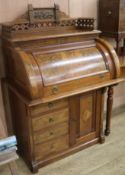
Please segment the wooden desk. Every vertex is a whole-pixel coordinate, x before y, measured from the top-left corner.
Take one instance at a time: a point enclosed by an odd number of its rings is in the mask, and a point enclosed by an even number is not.
[[[20,154],[33,172],[38,172],[38,169],[52,162],[90,146],[96,143],[103,143],[105,140],[103,129],[103,124],[104,94],[108,88],[108,94],[107,121],[105,134],[109,136],[110,130],[110,123],[113,98],[113,86],[117,84],[121,81],[120,76],[120,63],[114,49],[105,41],[99,38],[100,31],[93,30],[94,24],[93,26],[94,19],[79,18],[75,19],[69,17],[61,11],[58,11],[60,18],[57,22],[58,17],[54,13],[58,8],[49,8],[49,16],[47,8],[35,8],[31,7],[26,14],[32,14],[30,19],[30,15],[25,19],[19,19],[21,23],[17,21],[8,24],[4,24],[2,28],[2,40],[4,56],[6,63],[6,77],[3,81],[6,85],[9,105],[11,110],[11,114],[15,133],[17,137]]]

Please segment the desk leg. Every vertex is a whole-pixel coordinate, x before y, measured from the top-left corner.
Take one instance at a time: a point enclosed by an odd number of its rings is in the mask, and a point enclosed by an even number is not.
[[[20,174],[18,169],[17,166],[16,162],[14,161],[10,163],[9,162],[9,167],[11,171],[11,174],[14,175],[19,175]]]
[[[110,86],[108,90],[107,106],[106,121],[106,125],[105,134],[107,137],[110,133],[111,121],[112,111],[113,101],[113,97],[114,91],[113,86]]]
[[[104,88],[102,89],[101,90],[102,95],[101,102],[101,119],[100,128],[101,126],[100,131],[101,131],[100,134],[100,142],[101,144],[105,142],[105,138],[103,126],[104,114],[104,96],[107,89],[108,88]]]

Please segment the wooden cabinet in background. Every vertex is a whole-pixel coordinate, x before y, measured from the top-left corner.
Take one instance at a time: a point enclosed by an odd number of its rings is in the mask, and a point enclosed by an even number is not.
[[[102,31],[102,36],[112,38],[114,38],[116,42],[116,50],[120,60],[120,63],[122,68],[122,70],[124,66],[125,68],[125,0],[99,0],[99,14],[98,12],[99,18],[99,22],[98,29]],[[125,76],[125,75],[123,72],[124,76]],[[124,71],[123,69],[122,71]]]
[[[105,36],[111,37],[116,39],[117,45],[117,52],[119,52],[120,46],[119,47],[120,41],[120,40],[125,38],[125,0],[109,0],[111,1],[105,0],[99,0],[99,28],[103,33],[104,37]]]
[[[103,143],[104,141],[103,122],[103,112],[104,94],[108,87],[112,87],[121,81],[120,76],[120,67],[118,58],[113,48],[105,41],[99,38],[100,32],[93,30],[93,19],[80,18],[78,19],[72,19],[68,17],[63,13],[59,11],[58,6],[53,9],[35,9],[35,14],[40,14],[33,16],[34,9],[32,9],[30,5],[30,12],[31,18],[21,19],[15,22],[3,25],[3,48],[5,57],[7,77],[3,81],[7,88],[12,116],[13,125],[17,138],[20,153],[33,172],[37,172],[38,168],[50,163],[61,158],[83,149],[98,142]],[[110,115],[108,114],[106,131],[110,132]],[[55,18],[55,11],[58,15],[58,18]],[[111,98],[113,94],[110,93]],[[47,14],[42,16],[43,13]]]

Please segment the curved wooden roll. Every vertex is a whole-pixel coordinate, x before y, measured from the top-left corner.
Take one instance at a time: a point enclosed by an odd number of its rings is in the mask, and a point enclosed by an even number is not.
[[[15,72],[15,76],[14,80],[20,90],[22,90],[28,98],[33,99],[37,99],[48,98],[62,95],[64,98],[65,93],[71,95],[76,89],[81,91],[88,87],[89,88],[94,85],[98,85],[100,83],[106,83],[113,79],[117,79],[120,75],[120,66],[118,58],[112,46],[107,42],[102,39],[96,39],[93,45],[82,46],[81,44],[78,44],[77,47],[71,47],[70,45],[63,49],[57,48],[55,50],[55,46],[52,46],[48,49],[26,51],[20,48],[16,48],[12,51],[13,59],[15,67],[14,66]]]

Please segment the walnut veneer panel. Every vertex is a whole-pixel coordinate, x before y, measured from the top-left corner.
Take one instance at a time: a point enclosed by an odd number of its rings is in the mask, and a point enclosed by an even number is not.
[[[85,95],[81,96],[80,101],[80,133],[81,137],[83,135],[85,135],[94,131],[95,131],[95,125],[96,127],[95,122],[96,122],[95,117],[95,111],[96,95],[94,94],[90,94],[92,95]]]
[[[60,83],[67,81],[89,76],[93,73],[94,74],[98,74],[103,72],[106,70],[106,66],[102,55],[100,53],[97,48],[93,47],[89,48],[87,48],[80,50],[74,50],[62,52],[53,53],[45,54],[37,56],[37,58],[36,60],[39,66],[43,79],[44,84],[45,86]],[[91,66],[90,64],[91,62]]]

